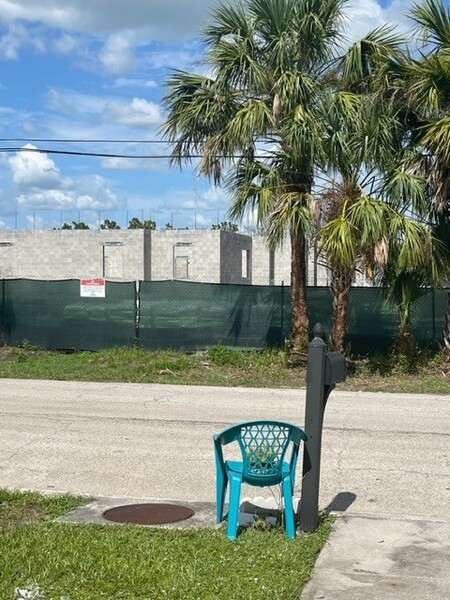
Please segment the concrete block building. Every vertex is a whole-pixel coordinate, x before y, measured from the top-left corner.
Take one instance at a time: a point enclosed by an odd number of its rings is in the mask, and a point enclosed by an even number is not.
[[[48,230],[0,231],[0,278],[25,278],[47,280],[98,277],[119,281],[142,280],[181,280],[197,282],[266,285],[290,285],[291,273],[291,249],[290,240],[287,236],[281,246],[273,251],[269,249],[264,238],[258,234],[253,236],[220,230],[188,230],[102,229],[96,230]],[[318,255],[317,248],[312,243],[308,249],[307,272],[307,283],[312,286],[328,286],[331,281],[331,273]],[[353,284],[361,286],[371,284],[362,273],[357,273]]]
[[[45,280],[52,280],[91,277],[103,277],[115,281],[177,279],[202,282],[251,284],[252,270],[251,256],[252,240],[249,236],[218,230],[205,231],[197,230],[155,230],[135,229],[107,230],[60,230],[0,231],[0,278],[25,278]]]
[[[241,234],[219,230],[153,230],[151,234],[151,280],[177,279],[202,282],[252,284],[252,237]]]
[[[115,280],[148,279],[151,272],[151,255],[150,232],[143,230],[29,230],[12,232],[6,231],[0,232],[0,278],[25,278],[51,280],[90,277],[104,277]]]

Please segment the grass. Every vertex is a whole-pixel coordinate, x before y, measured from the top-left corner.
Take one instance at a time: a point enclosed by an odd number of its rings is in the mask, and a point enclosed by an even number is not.
[[[95,599],[120,600],[154,599],[182,600],[232,598],[236,600],[288,600],[297,598],[308,579],[317,556],[331,531],[332,519],[324,518],[316,532],[299,536],[295,541],[288,539],[281,529],[259,531],[256,527],[245,530],[235,543],[228,541],[223,529],[199,529],[195,530],[155,529],[131,525],[76,525],[48,521],[49,517],[55,517],[86,500],[69,496],[46,496],[0,490],[0,599],[13,599],[15,587],[25,588],[37,583],[47,599],[91,600]]]
[[[86,498],[67,495],[51,495],[47,496],[32,492],[27,492],[11,491],[0,489],[0,532],[4,532],[10,529],[15,529],[24,525],[38,521],[43,521],[55,518],[87,502]]]
[[[228,386],[279,387],[297,388],[305,386],[305,368],[289,368],[286,363],[286,353],[280,350],[246,351],[218,346],[207,351],[189,354],[181,351],[152,351],[130,348],[119,348],[93,352],[82,352],[64,353],[29,347],[20,348],[3,346],[0,350],[0,377],[90,381],[116,381],[146,383],[162,383]],[[353,360],[346,382],[337,386],[342,390],[429,393],[450,393],[450,363],[440,354],[432,355],[422,351],[411,356],[376,356]]]

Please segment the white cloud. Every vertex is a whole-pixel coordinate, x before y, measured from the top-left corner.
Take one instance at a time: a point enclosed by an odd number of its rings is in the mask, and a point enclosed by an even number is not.
[[[351,41],[361,38],[370,31],[387,23],[394,25],[399,25],[399,30],[406,30],[409,25],[406,15],[410,6],[413,4],[413,0],[395,0],[387,7],[383,7],[375,0],[359,0],[357,3],[349,4],[345,10],[348,16],[346,20],[346,28],[345,26],[346,37]]]
[[[0,60],[16,60],[19,56],[19,50],[23,47],[31,43],[32,41],[29,31],[22,25],[14,22],[10,27],[6,33],[0,38]]]
[[[152,127],[160,124],[163,119],[160,106],[143,98],[134,97],[131,101],[115,96],[96,96],[69,91],[52,89],[49,93],[49,106],[56,111],[70,117],[70,122],[80,133],[74,137],[92,137],[91,133],[81,132],[89,125],[88,130],[97,129],[102,123],[130,127]],[[75,123],[77,116],[80,123]]]
[[[41,23],[49,27],[94,34],[112,35],[125,31],[133,32],[142,42],[144,38],[158,40],[177,40],[189,38],[197,34],[208,19],[211,9],[216,5],[218,0],[161,0],[116,0],[112,2],[108,0],[65,0],[63,4],[60,0],[0,0],[0,20],[7,24],[17,21]],[[367,22],[367,30],[388,20],[401,21],[408,7],[412,4],[412,0],[393,0],[387,7],[381,8],[379,3],[374,0],[360,0],[349,4],[344,9],[356,19],[351,25],[351,30],[362,30],[365,18]]]
[[[105,210],[119,208],[123,207],[123,203],[119,201],[115,193],[109,189],[107,180],[99,176],[90,176],[76,181],[76,189],[65,190],[51,189],[41,189],[31,188],[17,196],[17,203],[22,208],[34,209],[69,210],[73,209],[84,210]]]
[[[48,39],[57,52],[67,54],[76,53],[83,63],[78,65],[89,70],[98,69],[99,61],[103,71],[113,74],[127,74],[142,65],[157,69],[174,67],[200,70],[196,63],[201,56],[197,48],[182,43],[199,35],[203,26],[208,22],[211,10],[219,0],[131,0],[64,0],[38,0],[0,0],[0,22],[6,26],[7,31],[0,41],[0,59],[15,59],[24,45],[31,44],[41,51]],[[406,13],[415,0],[392,0],[388,6],[381,7],[380,0],[354,0],[343,8],[348,17],[347,24],[347,37],[351,42],[373,29],[388,22],[401,25],[403,31],[407,26]],[[150,46],[150,42],[171,42],[173,47],[154,48]],[[43,26],[53,28],[54,32],[42,34]],[[104,44],[98,54],[98,42]]]
[[[25,133],[29,134],[30,136],[36,133],[37,128],[36,127],[35,123],[27,118],[25,118],[22,122],[22,126]]]
[[[193,215],[191,219],[192,224],[197,228],[208,228],[212,225],[213,221],[210,216],[206,216],[206,218],[203,214],[199,213],[196,213],[198,214]]]
[[[88,175],[75,178],[63,176],[59,168],[47,154],[22,152],[15,155],[7,160],[12,174],[12,181],[15,186],[16,198],[18,205],[23,208],[40,209],[56,209],[61,210],[82,209],[110,209],[122,207],[123,203],[111,188],[110,183],[107,179],[98,175]],[[26,148],[34,148],[31,144]]]
[[[151,51],[147,53],[144,59],[144,62],[148,67],[156,69],[170,68],[185,69],[198,71],[201,66],[200,64],[202,57],[202,55],[198,49],[185,49],[181,48],[176,50],[161,50]]]
[[[45,154],[24,151],[16,154],[9,158],[9,163],[12,173],[12,178],[14,183],[19,186],[46,187],[51,187],[57,189],[70,187],[73,184],[71,179],[62,177],[59,169],[51,158]],[[27,144],[23,147],[31,151],[37,148],[31,144]]]
[[[158,84],[153,80],[125,78],[123,77],[115,80],[115,81],[112,87],[119,88],[137,87],[146,88],[155,88]]]
[[[52,109],[69,116],[73,119],[74,114],[78,114],[87,116],[91,116],[101,114],[109,98],[64,90],[51,89],[48,96],[49,100],[49,105]]]
[[[100,59],[108,72],[115,74],[119,74],[132,72],[135,66],[135,59],[132,46],[133,46],[133,36],[126,32],[112,34],[108,39],[100,55]]]
[[[167,172],[169,169],[168,159],[149,158],[149,159],[110,157],[104,157],[101,162],[102,168],[112,170],[136,171],[139,170],[163,172]],[[152,153],[147,147],[144,152],[140,152],[130,149],[130,153],[151,155]]]
[[[76,206],[81,209],[100,209],[104,210],[116,208],[123,208],[124,204],[110,188],[110,182],[105,178],[99,175],[87,175],[77,179],[77,193],[79,194]]]
[[[151,38],[161,40],[193,36],[205,20],[211,7],[216,4],[216,0],[191,0],[187,2],[183,0],[124,0],[95,0],[65,0],[64,3],[59,0],[0,0],[0,20],[7,23],[17,20],[42,23],[50,27],[93,33],[113,33],[125,30],[141,31]]]
[[[105,120],[123,125],[135,127],[151,127],[160,124],[163,119],[159,105],[148,101],[142,98],[135,97],[130,103],[119,101],[114,101],[108,102],[105,106],[103,115]]]
[[[78,48],[79,44],[79,40],[75,36],[64,33],[54,41],[54,46],[57,51],[62,54],[71,54],[74,50]]]
[[[206,202],[215,206],[220,207],[229,206],[230,197],[228,193],[221,187],[216,186],[212,186],[202,193],[202,196]]]
[[[161,195],[154,197],[150,196],[145,199],[146,202],[153,206],[156,211],[167,212],[173,211],[176,213],[184,212],[193,215],[196,211],[216,213],[219,211],[222,214],[229,209],[230,203],[230,198],[226,190],[216,187],[208,187],[203,189],[168,189]]]
[[[138,159],[133,159],[117,157],[106,157],[102,159],[102,168],[114,170],[134,170],[142,167],[144,165],[138,166]]]

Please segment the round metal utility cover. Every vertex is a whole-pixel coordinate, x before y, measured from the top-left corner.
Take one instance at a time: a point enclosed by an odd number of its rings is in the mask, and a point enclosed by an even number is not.
[[[110,521],[121,523],[129,523],[147,525],[167,524],[180,521],[192,517],[195,513],[191,508],[181,505],[157,503],[144,503],[142,504],[137,504],[121,506],[109,509],[103,513],[103,517]]]

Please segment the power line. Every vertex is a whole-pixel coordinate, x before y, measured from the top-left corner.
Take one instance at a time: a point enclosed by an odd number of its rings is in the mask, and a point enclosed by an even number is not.
[[[110,153],[98,152],[89,152],[79,151],[63,150],[43,148],[34,148],[12,147],[4,148],[0,148],[0,153],[26,152],[48,154],[67,155],[80,156],[97,157],[116,158],[139,159],[169,159],[173,157],[169,154],[161,155],[135,154]],[[199,154],[200,155],[190,155],[182,158],[200,158],[203,156]]]
[[[160,155],[136,154],[109,153],[99,152],[90,152],[52,149],[44,148],[7,147],[0,147],[0,153],[7,153],[24,152],[48,154],[78,156],[131,159],[170,159],[174,158],[173,155],[168,154]],[[187,155],[184,155],[180,158],[184,160],[203,158],[203,154],[191,154]],[[249,158],[245,155],[232,155],[228,156],[217,156],[216,158],[238,159]],[[258,155],[258,158],[271,158],[271,155]]]
[[[10,138],[0,138],[0,142],[23,142],[46,143],[122,143],[126,144],[130,143],[149,144],[160,144],[171,145],[177,143],[176,141],[168,141],[152,139],[151,140],[147,139],[86,139],[78,138],[80,139],[56,138],[21,138],[14,137]]]

